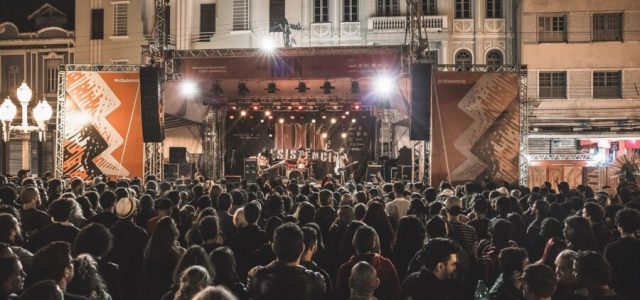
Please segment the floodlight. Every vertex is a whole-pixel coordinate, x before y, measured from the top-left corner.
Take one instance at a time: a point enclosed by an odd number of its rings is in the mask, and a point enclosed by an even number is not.
[[[195,96],[198,92],[198,86],[196,82],[190,80],[186,80],[181,83],[181,90],[182,94],[186,97],[191,97]]]

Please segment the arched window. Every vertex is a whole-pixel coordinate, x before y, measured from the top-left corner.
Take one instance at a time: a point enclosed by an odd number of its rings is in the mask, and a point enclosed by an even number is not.
[[[458,51],[455,56],[455,64],[463,65],[464,64],[472,64],[472,57],[471,53],[467,50],[463,50],[465,49]]]
[[[503,62],[503,57],[502,53],[498,50],[492,50],[487,53],[486,62],[487,65],[501,65],[505,62]]]

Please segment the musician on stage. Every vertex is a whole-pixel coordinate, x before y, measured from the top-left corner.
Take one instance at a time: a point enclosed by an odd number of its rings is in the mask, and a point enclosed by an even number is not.
[[[258,153],[257,157],[258,167],[261,169],[269,167],[271,162],[271,154],[268,149],[264,147],[261,152]]]
[[[339,176],[341,183],[344,183],[345,176],[346,170],[345,168],[350,162],[347,155],[344,150],[344,148],[340,148],[339,152],[336,155],[336,161],[334,170],[335,174]]]
[[[307,151],[305,148],[301,148],[300,151],[301,151],[297,159],[296,164],[296,169],[297,169],[304,174],[307,168],[309,162],[308,160]]]

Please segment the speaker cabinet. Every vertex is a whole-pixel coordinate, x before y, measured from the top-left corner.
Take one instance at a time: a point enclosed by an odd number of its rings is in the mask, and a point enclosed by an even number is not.
[[[244,164],[244,179],[245,179],[249,182],[255,182],[258,176],[257,172],[258,168],[256,159],[245,159]]]
[[[172,163],[186,163],[187,161],[187,152],[186,147],[170,147],[169,150],[169,162]]]
[[[164,115],[162,101],[160,95],[160,69],[155,67],[145,66],[140,68],[140,80],[141,102],[141,111],[142,125],[143,141],[146,143],[156,143],[164,141]]]
[[[410,139],[428,141],[430,138],[430,129],[431,115],[430,103],[431,87],[432,65],[425,63],[419,63],[411,65],[411,102],[410,125]]]

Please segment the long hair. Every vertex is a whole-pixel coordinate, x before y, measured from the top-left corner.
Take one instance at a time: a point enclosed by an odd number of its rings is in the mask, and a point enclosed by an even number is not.
[[[183,271],[192,266],[198,265],[204,267],[207,271],[211,277],[215,277],[215,270],[209,259],[209,258],[204,249],[201,246],[195,245],[190,247],[189,247],[179,260],[174,272],[174,283],[179,283],[180,277]]]
[[[385,212],[384,205],[379,202],[375,201],[370,201],[368,209],[363,220],[365,224],[366,224],[374,228],[378,234],[380,239],[380,248],[383,256],[388,256],[390,253],[391,247],[394,240],[394,233],[389,219]]]
[[[211,278],[208,272],[204,267],[195,265],[197,266],[192,266],[183,271],[180,278],[179,288],[175,295],[174,300],[191,300],[197,293],[211,284]]]
[[[179,251],[176,242],[179,235],[178,229],[171,218],[167,216],[160,219],[154,232],[151,236],[144,251],[145,266],[152,265],[165,260],[170,259],[174,261],[178,261]]]
[[[220,247],[212,251],[210,255],[210,260],[217,270],[213,280],[216,285],[222,285],[231,286],[240,280],[239,275],[238,277],[235,257],[233,251],[227,247]]]
[[[110,300],[111,296],[109,295],[107,287],[103,279],[97,269],[97,263],[91,255],[87,254],[80,254],[73,262],[75,271],[72,281],[68,283],[67,290],[71,293],[81,295],[93,300]]]
[[[565,220],[565,226],[571,228],[575,233],[566,236],[568,248],[575,251],[586,250],[597,250],[597,243],[592,229],[587,219],[579,216],[571,216]]]

